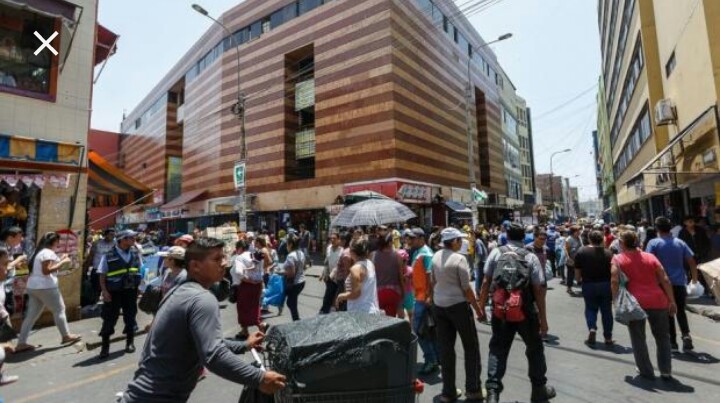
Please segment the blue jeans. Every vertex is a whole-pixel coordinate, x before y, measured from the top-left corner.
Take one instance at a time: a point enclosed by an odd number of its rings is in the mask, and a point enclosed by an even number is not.
[[[436,342],[423,337],[418,336],[418,343],[423,352],[425,363],[438,363],[439,354]],[[414,306],[413,325],[413,331],[417,334],[421,324],[429,308],[424,302],[416,301]]]
[[[585,283],[582,284],[582,292],[585,303],[585,314],[587,326],[589,330],[597,330],[597,323],[598,309],[602,315],[603,333],[605,340],[611,340],[613,328],[612,298],[610,282],[601,282]]]

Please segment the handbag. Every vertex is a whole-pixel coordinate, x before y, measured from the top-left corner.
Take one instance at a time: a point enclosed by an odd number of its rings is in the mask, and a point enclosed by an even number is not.
[[[138,308],[142,311],[150,314],[158,312],[160,302],[162,299],[162,293],[159,287],[148,286],[145,290],[140,299],[138,304]]]
[[[620,269],[620,286],[618,294],[615,300],[615,320],[620,323],[626,325],[633,321],[643,320],[647,318],[647,314],[642,308],[635,297],[627,290],[627,286],[628,280],[624,273]]]

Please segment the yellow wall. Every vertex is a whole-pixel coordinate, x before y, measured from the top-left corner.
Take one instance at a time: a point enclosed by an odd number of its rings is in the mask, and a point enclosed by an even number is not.
[[[683,129],[717,101],[706,19],[705,10],[701,1],[689,0],[655,0],[655,16],[657,25],[663,28],[657,30],[659,56],[662,67],[665,96],[673,101],[677,108],[678,117],[677,128],[670,128],[671,137]],[[675,51],[676,67],[668,79],[665,71],[665,67],[673,51]],[[720,24],[720,15],[714,15],[714,20]]]
[[[76,0],[72,2],[84,8],[73,42],[72,48],[63,70],[58,76],[58,81],[56,102],[49,102],[0,92],[0,133],[64,142],[86,144],[87,139],[91,106],[91,95],[95,31],[96,0]]]

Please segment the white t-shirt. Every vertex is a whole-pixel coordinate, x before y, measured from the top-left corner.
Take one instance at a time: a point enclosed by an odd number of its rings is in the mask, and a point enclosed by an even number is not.
[[[239,285],[241,281],[245,278],[251,281],[257,281],[257,276],[256,272],[260,271],[260,281],[262,281],[262,271],[257,270],[257,268],[252,259],[252,255],[248,250],[240,255],[235,256],[232,268],[230,272],[233,285]]]
[[[54,251],[46,248],[38,252],[33,263],[33,268],[28,280],[27,285],[27,289],[52,289],[58,287],[58,282],[56,272],[54,272],[48,275],[44,275],[42,269],[42,262],[49,261],[55,263],[60,261],[60,259]]]

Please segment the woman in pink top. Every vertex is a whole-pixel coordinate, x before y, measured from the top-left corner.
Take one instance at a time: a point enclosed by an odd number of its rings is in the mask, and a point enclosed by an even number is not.
[[[627,278],[626,288],[636,299],[647,314],[647,320],[631,321],[628,326],[635,360],[640,376],[651,379],[655,378],[654,369],[649,356],[645,333],[645,321],[649,322],[651,331],[656,342],[657,357],[658,365],[663,380],[671,380],[671,346],[669,332],[669,315],[675,315],[677,311],[672,288],[666,273],[662,266],[655,256],[637,249],[640,245],[636,233],[632,231],[624,231],[620,236],[621,254],[615,256],[612,262],[611,275],[611,282],[613,298],[617,296],[619,289],[621,271]]]

